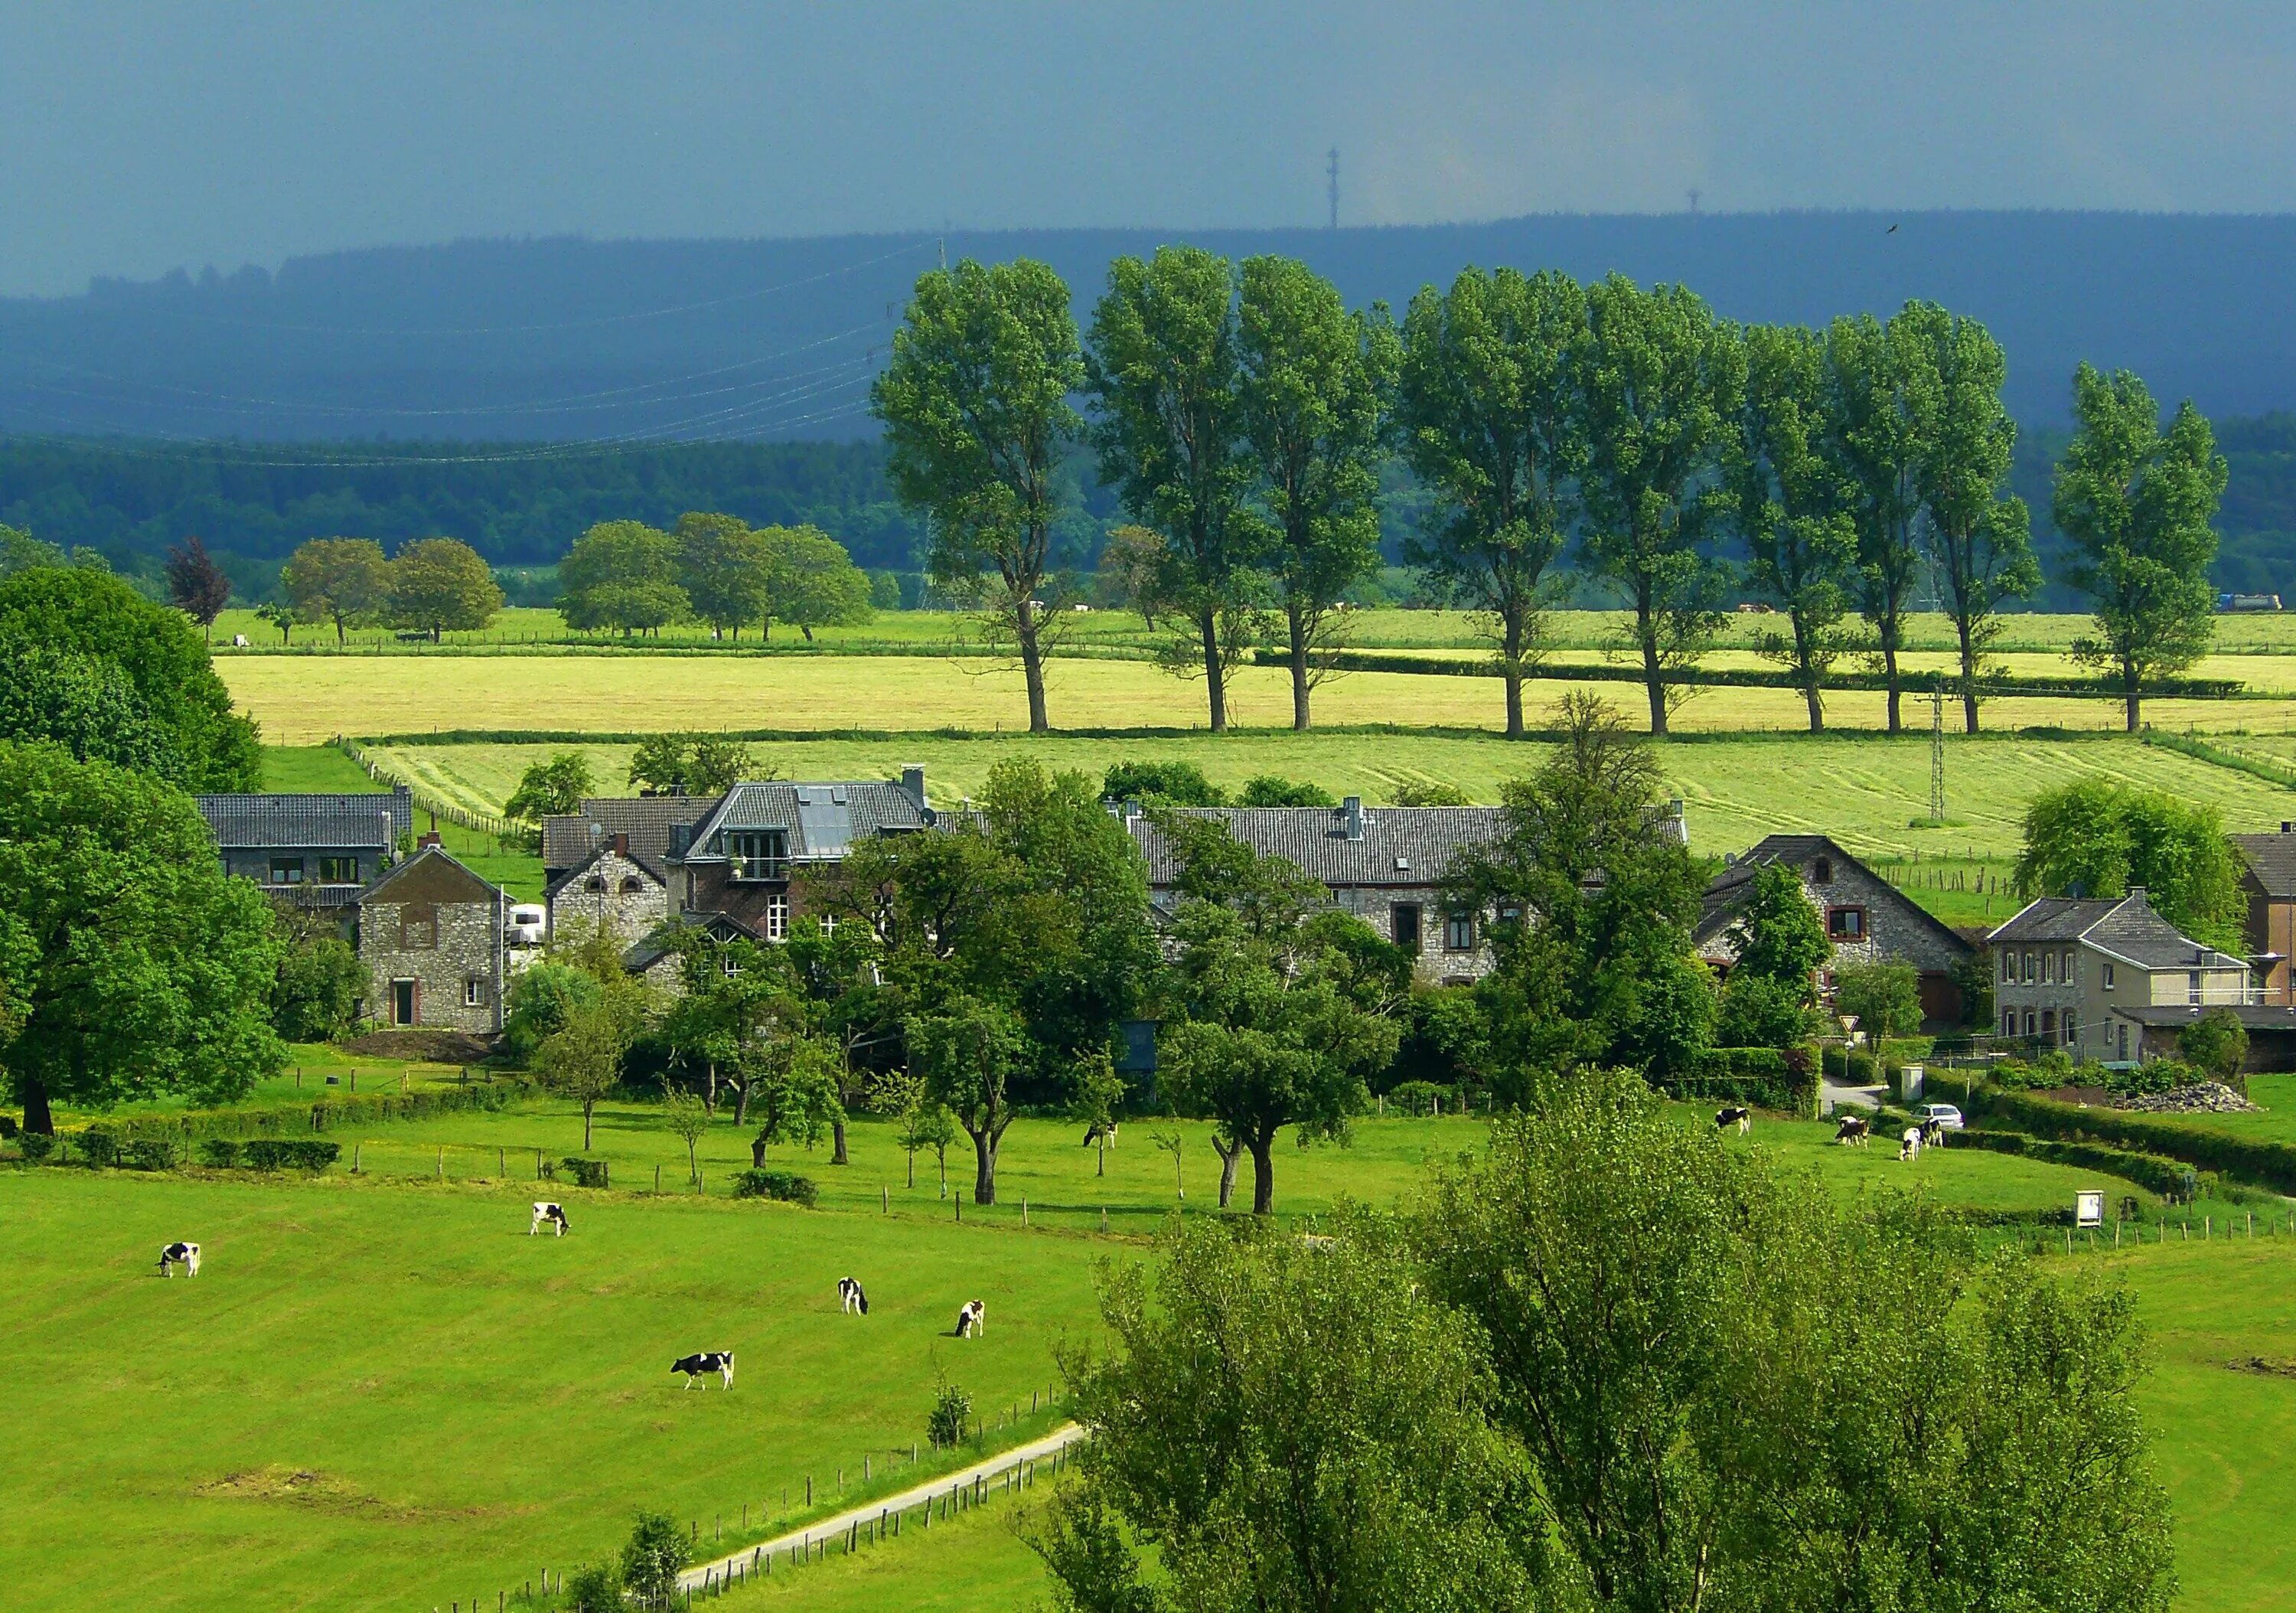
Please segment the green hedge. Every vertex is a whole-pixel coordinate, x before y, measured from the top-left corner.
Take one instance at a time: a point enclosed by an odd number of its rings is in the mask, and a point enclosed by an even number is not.
[[[340,1154],[340,1144],[312,1140],[265,1138],[248,1140],[240,1151],[249,1168],[264,1171],[294,1168],[315,1172],[323,1171],[336,1161]]]
[[[805,1207],[813,1208],[817,1201],[817,1187],[810,1178],[791,1173],[751,1168],[741,1171],[734,1180],[734,1196],[738,1198],[761,1197],[798,1204]]]
[[[173,1138],[179,1142],[213,1137],[277,1136],[285,1133],[322,1132],[343,1126],[417,1119],[464,1112],[496,1112],[506,1107],[518,1090],[508,1083],[474,1082],[471,1085],[410,1091],[329,1097],[306,1105],[224,1107],[108,1120],[101,1128],[122,1143],[135,1138]]]
[[[2173,1202],[2189,1202],[2198,1194],[2198,1174],[2190,1164],[2161,1155],[2115,1148],[2099,1143],[2034,1138],[2022,1133],[1972,1128],[1954,1136],[1951,1146],[1973,1146],[1985,1150],[2018,1155],[2078,1168],[2093,1170],[2124,1179]]]
[[[2030,1134],[2073,1141],[2095,1140],[2159,1156],[2283,1193],[2296,1193],[2296,1145],[2220,1132],[2170,1115],[2079,1107],[2024,1092],[2007,1091],[1989,1085],[1978,1088],[1970,1101],[1972,1112],[2000,1119]]]
[[[1687,1101],[1748,1106],[1803,1116],[1815,1115],[1818,1086],[1811,1073],[1816,1062],[1808,1049],[1796,1049],[1792,1054],[1774,1048],[1711,1048],[1698,1053],[1688,1074],[1667,1078],[1654,1083],[1670,1096]]]
[[[607,1161],[567,1156],[561,1162],[562,1167],[575,1185],[587,1189],[605,1189],[611,1186],[610,1166]]]

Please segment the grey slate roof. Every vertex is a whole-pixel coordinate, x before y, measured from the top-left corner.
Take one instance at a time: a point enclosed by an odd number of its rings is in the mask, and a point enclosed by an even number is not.
[[[755,932],[731,916],[718,911],[696,911],[676,915],[626,950],[621,958],[625,969],[633,974],[642,973],[674,951],[671,942],[675,930],[685,927],[701,927],[722,944],[737,937],[755,941]]]
[[[2235,835],[2229,837],[2267,898],[2278,900],[2296,900],[2296,831],[2276,833]]]
[[[1769,861],[1784,862],[1808,878],[1812,864],[1822,856],[1864,874],[1876,887],[1865,894],[1869,906],[1874,900],[1893,901],[1904,919],[1933,933],[1955,958],[1967,957],[1974,951],[1970,941],[1884,880],[1826,835],[1769,835],[1712,878],[1702,894],[1701,917],[1693,931],[1693,944],[1702,945],[1723,934],[1736,921],[1759,866]]]
[[[1995,945],[2082,942],[2144,968],[2243,967],[2243,960],[2209,948],[2185,935],[2151,909],[2144,893],[2140,889],[2119,899],[2039,898],[1993,932],[1988,940]]]
[[[2228,1012],[2235,1016],[2248,1031],[2276,1031],[2296,1035],[2296,1008],[2262,1004],[2211,1004],[2191,1006],[2162,1004],[2112,1005],[2109,1012],[2147,1026],[2182,1026],[2207,1015]]]
[[[841,860],[854,843],[883,834],[922,830],[934,819],[900,782],[876,780],[844,782],[771,781],[737,784],[712,812],[695,827],[685,862],[722,861],[726,854],[721,836],[730,831],[779,828],[789,831],[789,857],[793,863]]]
[[[1463,848],[1489,844],[1499,834],[1502,810],[1496,807],[1371,807],[1361,811],[1362,838],[1349,838],[1342,807],[1175,809],[1174,816],[1221,822],[1232,838],[1262,854],[1282,856],[1332,888],[1428,886],[1442,880],[1455,854]],[[1151,887],[1168,889],[1177,881],[1178,867],[1166,839],[1147,816],[1130,816],[1126,821],[1147,863]]]
[[[389,793],[284,794],[202,794],[194,798],[220,849],[391,847],[414,827],[410,790],[403,786]]]
[[[698,823],[719,804],[720,796],[656,796],[586,799],[579,814],[548,817],[543,824],[543,860],[546,873],[554,877],[582,864],[615,833],[627,834],[631,857],[666,884],[673,827]]]

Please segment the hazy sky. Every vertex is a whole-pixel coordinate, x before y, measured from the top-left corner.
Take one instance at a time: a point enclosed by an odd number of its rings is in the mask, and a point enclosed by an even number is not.
[[[339,247],[534,234],[727,236],[998,226],[1313,224],[1323,221],[1324,149],[1340,146],[1344,223],[1421,223],[1550,210],[1670,211],[1695,187],[1708,210],[1812,207],[2090,207],[2214,211],[2296,210],[2296,7],[2281,4],[1952,3],[1503,4],[78,4],[0,0],[0,293],[76,292],[89,277],[259,262]]]

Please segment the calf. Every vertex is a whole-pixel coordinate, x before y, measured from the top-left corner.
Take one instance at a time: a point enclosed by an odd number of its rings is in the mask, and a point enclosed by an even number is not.
[[[961,1338],[980,1336],[984,1329],[985,1321],[985,1304],[975,1298],[962,1306],[957,1315],[955,1336]]]
[[[1720,1109],[1714,1117],[1718,1129],[1726,1129],[1734,1125],[1742,1136],[1751,1131],[1751,1109],[1745,1107],[1731,1107]]]
[[[164,1278],[172,1276],[172,1266],[178,1263],[185,1266],[187,1276],[195,1277],[200,1271],[201,1255],[200,1244],[178,1241],[164,1247],[160,1256],[159,1265],[160,1274]]]
[[[562,1205],[552,1202],[535,1202],[532,1206],[533,1215],[529,1229],[529,1236],[533,1235],[545,1224],[552,1225],[555,1236],[564,1236],[571,1228]]]
[[[729,1350],[699,1353],[683,1357],[673,1363],[672,1371],[684,1373],[686,1378],[685,1388],[691,1389],[697,1379],[714,1370],[721,1375],[724,1387],[730,1391],[734,1368],[734,1353]]]
[[[1839,1118],[1835,1143],[1846,1146],[1866,1146],[1870,1138],[1870,1123],[1866,1117],[1851,1115]]]
[[[849,1314],[857,1313],[865,1316],[868,1313],[868,1301],[861,1284],[855,1278],[844,1277],[839,1280],[837,1288],[843,1312]]]
[[[1899,1156],[1901,1163],[1916,1159],[1923,1147],[1922,1131],[1917,1127],[1909,1127],[1902,1135]]]

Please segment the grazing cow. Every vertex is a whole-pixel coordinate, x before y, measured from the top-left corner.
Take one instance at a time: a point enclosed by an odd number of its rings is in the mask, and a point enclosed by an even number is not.
[[[1840,1145],[1864,1147],[1869,1142],[1871,1126],[1868,1119],[1863,1116],[1847,1115],[1838,1119],[1835,1142]]]
[[[562,1237],[570,1230],[570,1225],[562,1206],[554,1202],[535,1202],[532,1206],[533,1215],[529,1229],[529,1236],[533,1235],[545,1224],[552,1225],[555,1236]]]
[[[1916,1159],[1923,1147],[1923,1139],[1920,1127],[1908,1127],[1901,1138],[1899,1161],[1904,1162]]]
[[[1744,1107],[1730,1107],[1720,1109],[1716,1115],[1715,1121],[1718,1130],[1734,1126],[1742,1136],[1751,1131],[1751,1108]]]
[[[1943,1147],[1945,1142],[1945,1130],[1941,1122],[1934,1118],[1923,1119],[1919,1124],[1918,1131],[1923,1148],[1933,1148]]]
[[[163,1247],[159,1262],[160,1274],[164,1278],[172,1276],[172,1266],[178,1263],[184,1265],[188,1276],[196,1277],[200,1271],[201,1255],[200,1244],[178,1241]]]
[[[701,1353],[687,1355],[675,1362],[671,1370],[685,1373],[687,1381],[685,1387],[690,1389],[698,1378],[714,1371],[721,1375],[724,1387],[730,1391],[734,1368],[734,1353],[729,1350]]]
[[[985,1324],[985,1304],[975,1298],[962,1306],[957,1315],[955,1336],[959,1337],[978,1337],[982,1333]]]
[[[1101,1140],[1104,1131],[1106,1144],[1110,1148],[1115,1148],[1118,1142],[1119,1126],[1118,1123],[1111,1121],[1103,1127],[1096,1123],[1088,1126],[1081,1146],[1089,1148]]]
[[[855,1278],[844,1277],[839,1280],[837,1288],[843,1312],[849,1314],[857,1313],[865,1316],[868,1313],[868,1301],[861,1284]]]

